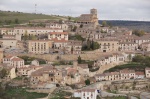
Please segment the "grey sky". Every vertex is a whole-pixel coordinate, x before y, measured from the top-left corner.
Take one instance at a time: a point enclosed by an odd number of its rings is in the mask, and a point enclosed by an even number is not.
[[[100,20],[105,19],[114,20],[112,19],[123,20],[145,20],[150,21],[150,0],[0,0],[0,10],[6,10],[15,11],[28,12],[32,13],[35,12],[35,8],[34,5],[37,4],[37,13],[52,14],[66,15],[73,16],[78,16],[83,13],[89,13],[89,9],[94,8],[98,9],[98,13],[99,17]]]

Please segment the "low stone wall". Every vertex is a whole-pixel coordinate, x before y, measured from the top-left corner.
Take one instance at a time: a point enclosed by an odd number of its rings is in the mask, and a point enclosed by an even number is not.
[[[14,53],[9,54],[11,53],[7,54],[6,53],[3,55],[7,56],[5,55],[11,55],[22,56],[26,56],[39,58],[49,61],[56,61],[58,55],[61,59],[62,60],[71,61],[76,60],[77,60],[77,59],[79,55],[71,55],[73,54],[66,55],[52,54],[15,54],[17,53],[13,54]],[[96,60],[101,56],[104,54],[107,54],[105,53],[99,53],[91,52],[87,52],[84,54],[80,54],[81,58],[84,60]]]

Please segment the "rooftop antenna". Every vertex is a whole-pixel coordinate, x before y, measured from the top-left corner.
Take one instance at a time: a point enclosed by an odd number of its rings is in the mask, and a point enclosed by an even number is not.
[[[37,3],[36,5],[35,3],[35,15],[36,13]]]

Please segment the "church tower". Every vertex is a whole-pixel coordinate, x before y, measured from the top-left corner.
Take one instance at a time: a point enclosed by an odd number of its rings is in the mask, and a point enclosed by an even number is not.
[[[96,24],[94,25],[98,25],[98,18],[97,13],[97,9],[94,9],[94,8],[90,10],[90,14],[94,15],[93,16],[93,22]]]
[[[97,16],[97,9],[94,9],[94,8],[90,10],[90,13]]]

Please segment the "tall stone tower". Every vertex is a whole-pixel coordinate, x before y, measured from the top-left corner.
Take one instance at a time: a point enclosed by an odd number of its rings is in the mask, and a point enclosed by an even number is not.
[[[90,10],[90,13],[97,16],[97,9],[94,9],[94,8]]]
[[[90,10],[90,14],[94,15],[93,16],[93,22],[96,24],[94,25],[98,25],[98,18],[97,13],[97,9],[94,9],[94,8]]]

